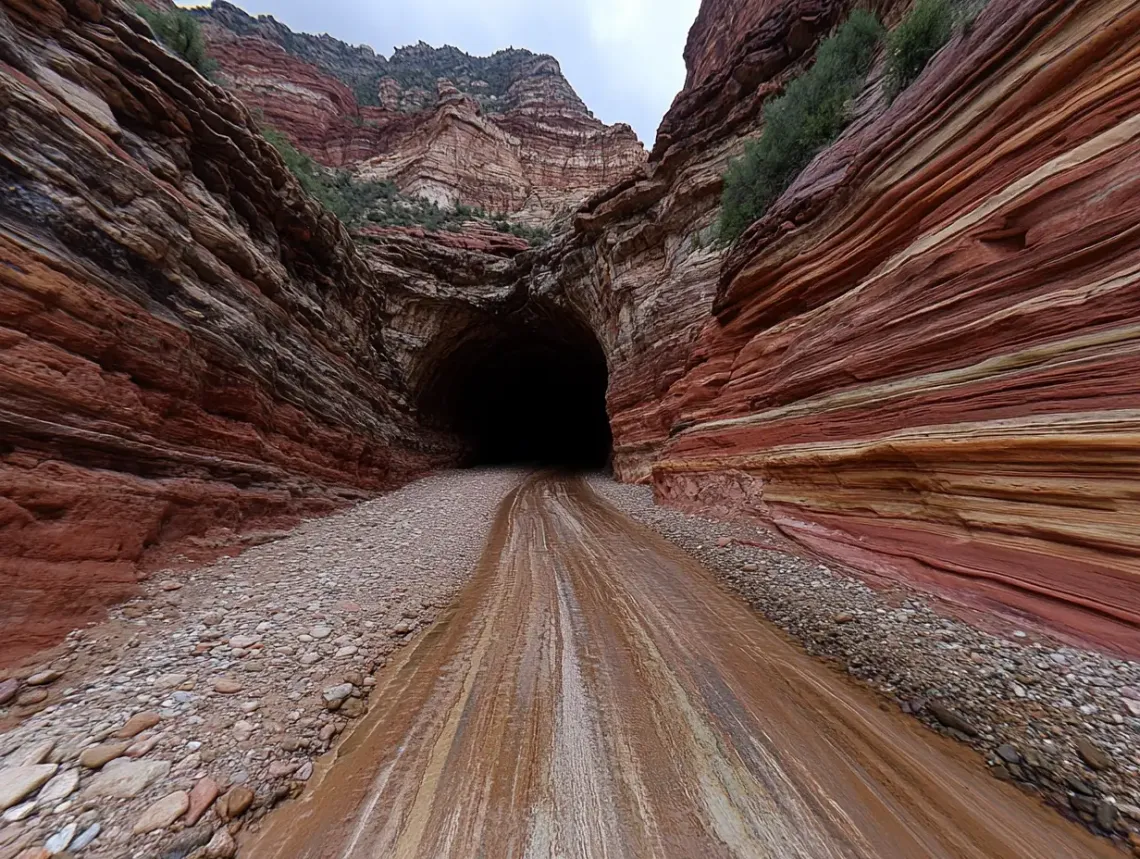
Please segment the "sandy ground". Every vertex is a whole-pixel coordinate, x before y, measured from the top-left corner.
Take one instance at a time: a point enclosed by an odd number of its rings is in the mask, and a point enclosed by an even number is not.
[[[375,706],[301,801],[272,814],[247,851],[257,857],[358,859],[464,857],[728,857],[808,859],[835,857],[1088,859],[1118,855],[1114,848],[983,772],[957,744],[933,734],[789,643],[688,555],[602,500],[580,478],[531,477],[503,503],[475,577],[430,632],[392,662],[379,682]]]

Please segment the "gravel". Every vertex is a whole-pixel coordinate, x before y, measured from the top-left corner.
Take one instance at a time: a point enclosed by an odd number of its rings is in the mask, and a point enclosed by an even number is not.
[[[761,613],[799,641],[809,653],[822,657],[890,698],[902,710],[937,730],[979,750],[994,777],[1014,782],[1102,835],[1111,835],[1140,852],[1140,758],[1135,750],[1140,729],[1140,663],[1060,644],[1027,627],[1004,636],[985,631],[938,611],[933,598],[900,586],[877,590],[853,575],[798,555],[787,540],[762,526],[707,519],[654,505],[651,488],[594,478],[593,488],[632,518],[651,527],[698,558]]]
[[[313,771],[313,759],[330,748],[350,721],[366,712],[367,697],[388,655],[416,635],[457,592],[476,562],[498,502],[521,475],[517,472],[472,470],[435,475],[338,514],[307,522],[290,533],[270,532],[247,535],[244,554],[189,571],[159,573],[143,585],[141,597],[113,609],[108,626],[123,626],[118,641],[83,630],[72,633],[59,658],[26,673],[19,697],[8,683],[0,717],[23,717],[21,724],[0,737],[0,779],[14,811],[0,819],[0,858],[45,845],[82,847],[81,857],[189,855],[196,849],[229,856],[235,830],[262,815],[277,801],[298,794]],[[223,794],[192,829],[182,815],[190,800]],[[80,766],[79,755],[97,744],[107,747],[86,760],[114,754],[114,758],[93,768]],[[51,763],[35,773],[13,772],[31,753]],[[49,703],[16,704],[30,693],[50,690]]]
[[[394,650],[416,635],[457,592],[477,560],[498,501],[521,476],[515,471],[465,471],[437,475],[332,516],[308,522],[293,532],[247,535],[245,553],[192,571],[160,573],[144,584],[142,596],[113,610],[109,627],[122,627],[118,638],[77,630],[57,659],[29,670],[20,683],[0,685],[0,718],[24,720],[0,739],[0,788],[8,777],[10,806],[0,820],[0,859],[52,842],[82,846],[81,857],[232,855],[234,833],[304,787],[317,756],[328,750],[351,720],[364,713],[375,674]],[[709,520],[654,506],[650,489],[595,478],[593,487],[617,506],[700,559],[758,610],[816,654],[881,692],[905,712],[979,750],[995,777],[1015,782],[1098,832],[1140,840],[1140,764],[1134,748],[1140,728],[1140,665],[1050,641],[1031,628],[997,636],[937,611],[933,599],[899,587],[875,591],[858,578],[796,554],[790,543],[760,526]],[[184,817],[151,832],[133,833],[165,818],[156,811],[140,826],[143,813],[160,801],[182,808],[181,792],[219,798],[192,828]],[[123,753],[96,770],[80,766],[78,757],[93,746],[113,744],[125,737]],[[46,765],[33,789],[14,784],[15,767]]]

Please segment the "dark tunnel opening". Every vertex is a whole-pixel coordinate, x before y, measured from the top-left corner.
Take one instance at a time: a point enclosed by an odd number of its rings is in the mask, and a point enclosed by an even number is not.
[[[465,465],[520,464],[578,469],[597,469],[607,466],[613,445],[605,402],[609,371],[603,350],[590,328],[564,311],[546,307],[497,318],[473,327],[467,337],[440,359],[430,375],[420,400],[421,414],[433,425],[458,436],[466,450]]]

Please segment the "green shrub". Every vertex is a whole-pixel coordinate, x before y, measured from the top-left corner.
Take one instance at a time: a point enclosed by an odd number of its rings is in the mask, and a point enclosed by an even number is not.
[[[383,182],[360,182],[353,179],[347,172],[331,170],[320,165],[294,147],[292,143],[280,132],[273,128],[263,127],[262,134],[276,148],[286,166],[298,180],[304,190],[347,225],[352,226],[364,219],[370,210],[381,201],[395,199],[398,195],[395,185],[389,181]]]
[[[759,219],[819,151],[837,138],[849,120],[848,104],[857,93],[871,65],[876,47],[882,38],[883,28],[871,13],[857,9],[835,34],[820,45],[813,66],[788,84],[782,96],[767,103],[764,109],[764,128],[760,139],[747,143],[744,155],[731,164],[725,175],[719,226],[720,241],[730,243],[739,237],[750,224]]]
[[[951,37],[954,27],[955,11],[951,0],[919,0],[895,29],[888,36],[887,66],[885,76],[887,93],[892,99],[919,76],[930,60]]]
[[[193,66],[201,73],[208,76],[216,69],[217,64],[207,53],[205,41],[198,21],[186,11],[178,9],[163,13],[139,2],[136,6],[137,13],[146,20],[157,39]]]

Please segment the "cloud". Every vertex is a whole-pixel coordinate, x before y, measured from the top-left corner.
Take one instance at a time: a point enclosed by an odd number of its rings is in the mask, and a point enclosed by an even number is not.
[[[450,44],[480,56],[511,45],[553,55],[559,60],[564,73],[591,110],[605,123],[628,122],[648,146],[652,145],[658,123],[684,81],[683,47],[688,30],[697,13],[700,0],[391,0],[382,4],[364,0],[242,0],[237,4],[251,14],[270,14],[297,32],[326,33],[352,44],[367,44],[387,56],[393,48],[423,40],[434,45]],[[198,5],[180,0],[181,5]]]

